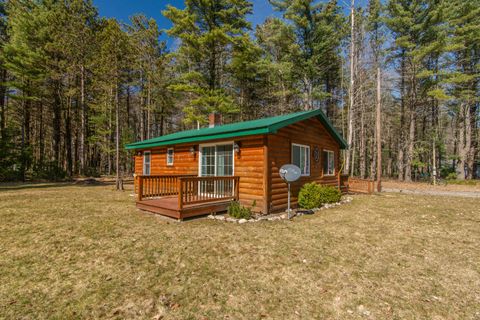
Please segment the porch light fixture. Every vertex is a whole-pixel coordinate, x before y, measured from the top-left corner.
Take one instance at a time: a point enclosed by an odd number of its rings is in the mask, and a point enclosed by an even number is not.
[[[239,143],[235,142],[234,141],[233,148],[235,152],[235,153],[239,153],[240,151],[240,147]]]
[[[196,151],[194,146],[190,147],[189,152],[190,150],[190,153],[194,156]]]

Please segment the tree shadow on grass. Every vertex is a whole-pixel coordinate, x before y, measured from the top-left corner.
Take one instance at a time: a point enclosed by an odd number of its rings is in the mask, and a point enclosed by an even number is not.
[[[0,183],[0,192],[5,191],[11,191],[29,189],[45,189],[49,188],[70,187],[74,186],[83,187],[92,187],[111,186],[115,185],[115,181],[101,181],[95,180],[95,182],[90,181],[86,182],[83,180],[76,180],[78,181],[58,182],[40,182],[10,183]],[[124,181],[123,184],[128,185],[133,184],[133,181]]]

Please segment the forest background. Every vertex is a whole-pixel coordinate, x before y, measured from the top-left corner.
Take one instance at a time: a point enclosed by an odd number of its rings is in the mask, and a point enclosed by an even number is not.
[[[90,0],[7,0],[0,3],[0,181],[39,179],[58,180],[77,176],[132,175],[132,153],[125,150],[124,144],[206,125],[209,112],[221,112],[225,123],[255,119],[303,110],[321,108],[348,141],[350,148],[342,156],[342,171],[355,176],[376,178],[380,158],[382,175],[406,181],[430,178],[435,170],[444,177],[463,179],[478,178],[479,164],[480,120],[479,112],[480,0],[369,0],[363,5],[355,5],[355,1],[269,0],[278,14],[253,27],[248,18],[253,14],[253,4],[247,0],[186,0],[182,8],[168,6],[161,14],[171,21],[171,28],[162,30],[155,20],[140,14],[132,16],[127,23],[99,16],[97,9]],[[166,46],[165,37],[173,44]]]

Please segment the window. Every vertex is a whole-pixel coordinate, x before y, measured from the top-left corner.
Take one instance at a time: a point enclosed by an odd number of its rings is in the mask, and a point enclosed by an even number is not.
[[[208,146],[206,147],[201,147],[201,176],[215,176],[215,146]]]
[[[334,153],[333,151],[325,150],[324,149],[322,158],[323,160],[323,174],[326,175],[334,175],[335,169],[335,164]]]
[[[172,148],[168,148],[167,151],[167,164],[168,166],[172,166],[174,162],[174,149]]]
[[[200,170],[200,176],[232,176],[234,169],[234,154],[233,143],[217,145],[200,145],[200,153],[201,153],[199,166]],[[201,193],[211,193],[216,194],[216,190],[220,190],[227,193],[231,191],[232,195],[234,190],[232,180],[207,180],[205,181],[199,181],[199,189]]]
[[[305,145],[296,144],[292,144],[292,163],[298,166],[301,170],[302,176],[309,176],[310,174],[310,147]]]
[[[145,151],[143,155],[143,175],[150,175],[151,163],[151,152],[149,151]]]
[[[200,151],[201,149],[200,174],[202,176],[233,176],[233,144],[227,144],[225,145],[219,145],[201,146]]]
[[[216,146],[216,176],[233,176],[233,144],[227,145],[220,145]]]

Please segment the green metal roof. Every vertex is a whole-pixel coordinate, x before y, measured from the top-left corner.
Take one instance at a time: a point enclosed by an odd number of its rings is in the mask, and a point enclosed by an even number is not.
[[[200,142],[217,139],[231,138],[261,134],[274,134],[280,129],[294,123],[314,117],[318,118],[332,136],[339,144],[342,149],[347,148],[347,144],[340,134],[336,131],[332,124],[321,110],[317,110],[305,111],[278,116],[249,121],[235,123],[208,128],[204,128],[200,129],[183,131],[171,134],[126,145],[126,149],[141,149],[162,146],[174,145],[183,143]]]

